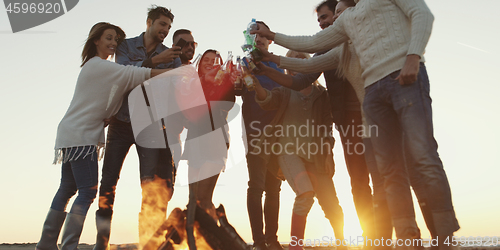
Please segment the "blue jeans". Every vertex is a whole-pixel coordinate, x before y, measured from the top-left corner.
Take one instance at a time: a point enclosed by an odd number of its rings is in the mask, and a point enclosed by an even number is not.
[[[367,167],[370,172],[371,177],[373,186],[373,202],[374,224],[374,237],[377,239],[385,238],[383,239],[392,239],[393,226],[390,211],[388,207],[385,191],[383,178],[381,176],[378,170],[371,138],[363,138],[363,141],[365,148],[364,154]],[[369,132],[375,132],[375,130]]]
[[[422,181],[429,207],[432,212],[437,235],[449,235],[459,229],[452,204],[451,193],[447,178],[437,151],[437,143],[434,138],[433,131],[432,113],[429,82],[425,66],[422,62],[417,81],[407,85],[401,85],[395,78],[399,75],[399,71],[394,72],[365,89],[366,94],[363,106],[368,124],[377,126],[377,134],[371,136],[379,172],[384,180],[385,191],[394,226],[398,238],[407,238],[420,233],[415,221],[415,215],[410,188],[409,174],[405,163],[405,147],[410,157],[408,164],[408,169],[417,173]]]
[[[89,208],[96,196],[98,184],[98,157],[95,146],[83,146],[79,147],[74,147],[70,149],[63,149],[63,158],[71,154],[69,158],[73,158],[74,155],[76,159],[70,159],[62,164],[62,174],[60,186],[52,202],[51,207],[53,210],[64,212],[70,198],[78,191],[78,195],[73,204],[70,213],[82,215],[86,215]]]

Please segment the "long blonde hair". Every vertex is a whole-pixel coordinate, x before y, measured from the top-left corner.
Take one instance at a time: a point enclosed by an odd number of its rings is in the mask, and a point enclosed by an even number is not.
[[[349,46],[350,46],[348,41],[347,41],[341,46],[343,46],[342,51],[340,62],[337,68],[336,73],[339,77],[345,79],[346,72],[349,67],[351,59],[351,54]]]

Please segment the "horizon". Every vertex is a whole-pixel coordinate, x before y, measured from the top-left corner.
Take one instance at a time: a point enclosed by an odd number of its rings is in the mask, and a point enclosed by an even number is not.
[[[0,11],[1,63],[0,71],[3,89],[0,98],[4,120],[1,126],[4,140],[0,151],[3,155],[0,161],[0,202],[0,242],[37,242],[51,201],[59,185],[60,165],[51,165],[56,128],[70,103],[79,71],[81,49],[90,28],[99,21],[108,21],[119,26],[128,34],[127,38],[135,37],[145,30],[146,11],[151,4],[136,0],[127,2],[125,12],[123,2],[116,0],[87,0],[79,2],[73,9],[57,19],[25,31],[12,33],[6,11]],[[500,205],[498,197],[500,169],[496,157],[500,151],[500,133],[496,127],[500,120],[496,115],[500,106],[500,82],[496,73],[500,68],[498,58],[500,54],[498,28],[500,17],[496,12],[500,7],[500,1],[488,0],[482,2],[481,8],[471,9],[471,2],[463,0],[426,0],[435,18],[433,30],[425,55],[433,102],[434,133],[439,146],[439,152],[449,179],[455,209],[461,228],[455,235],[470,237],[500,236],[500,217],[497,212]],[[171,9],[175,16],[170,32],[163,43],[171,48],[173,31],[183,28],[190,29],[198,44],[195,55],[214,47],[223,55],[232,50],[234,56],[243,54],[240,47],[244,42],[243,31],[252,18],[265,21],[273,31],[294,35],[312,35],[320,30],[313,10],[320,1],[308,2],[293,0],[264,1],[258,0],[252,2],[212,0],[214,1],[196,1],[192,4],[173,2],[159,4]],[[221,174],[214,192],[213,204],[225,204],[228,220],[247,243],[252,241],[246,206],[246,191],[248,178],[242,138],[241,117],[239,113],[230,123],[231,145],[226,171]],[[125,161],[117,189],[110,244],[134,239],[138,243],[137,218],[141,201],[137,152],[131,147]],[[336,167],[334,182],[345,217],[345,235],[355,237],[362,234],[354,207],[339,135],[335,130],[334,158]],[[289,242],[291,210],[295,195],[285,181],[281,193],[279,241]],[[308,217],[305,238],[333,236],[333,231],[316,201]],[[167,215],[176,207],[184,208],[187,203],[187,180],[185,161],[181,161],[173,197],[168,206]],[[96,199],[89,210],[80,243],[94,244],[96,235],[95,224]],[[428,238],[429,234],[414,195],[416,217],[423,238]],[[280,55],[285,55],[287,49],[271,43],[269,50]],[[241,106],[241,99],[237,97],[237,104]],[[324,78],[320,77],[320,83],[324,85]]]

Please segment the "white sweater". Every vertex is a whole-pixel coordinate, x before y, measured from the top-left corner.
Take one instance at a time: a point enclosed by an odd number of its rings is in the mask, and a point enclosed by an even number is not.
[[[104,119],[109,118],[117,112],[122,102],[125,93],[150,78],[151,69],[132,66],[125,66],[102,59],[96,56],[89,60],[82,68],[77,81],[73,98],[67,111],[58,126],[55,147],[56,153],[54,164],[62,161],[62,154],[61,149],[82,146],[94,146],[103,147],[105,142],[104,131]]]
[[[351,40],[360,61],[363,72],[365,87],[372,84],[393,72],[402,69],[407,55],[415,54],[420,56],[423,63],[423,54],[431,33],[434,17],[423,0],[360,0],[356,6],[345,10],[332,25],[312,36],[292,36],[276,33],[275,43],[293,50],[312,53],[331,49],[340,45],[347,40]]]

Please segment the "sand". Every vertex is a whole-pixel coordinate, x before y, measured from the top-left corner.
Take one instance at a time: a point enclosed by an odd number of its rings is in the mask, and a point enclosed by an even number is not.
[[[34,250],[37,243],[17,243],[15,244],[0,244],[0,250]],[[137,244],[122,244],[120,245],[111,245],[111,250],[138,250]],[[500,250],[500,246],[493,246],[489,247],[460,247],[456,250]],[[306,247],[303,249],[310,250],[335,250],[335,247],[316,247],[312,248]],[[80,244],[78,247],[79,250],[92,250],[94,245],[85,244]],[[360,250],[361,248],[350,247],[349,250]],[[285,250],[289,249],[285,245]],[[425,248],[426,250],[430,250],[430,248]]]

